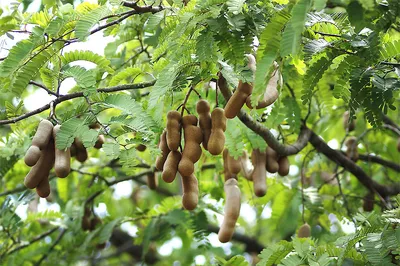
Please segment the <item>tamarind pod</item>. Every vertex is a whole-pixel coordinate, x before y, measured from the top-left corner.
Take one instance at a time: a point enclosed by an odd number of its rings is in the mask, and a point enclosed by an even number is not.
[[[202,133],[200,128],[196,126],[197,124],[197,118],[193,115],[187,115],[182,118],[182,121],[184,129],[184,139],[185,145],[182,153],[182,157],[179,163],[178,168],[179,173],[183,176],[190,176],[194,171],[194,165],[200,158],[202,151],[200,145],[203,138]]]
[[[90,230],[91,226],[91,221],[89,217],[90,216],[83,216],[82,218],[81,225],[82,231],[83,229],[85,231]]]
[[[82,163],[86,161],[88,158],[88,154],[86,149],[81,141],[77,138],[75,138],[74,141],[76,148],[76,154],[75,156],[78,161]]]
[[[36,192],[39,197],[43,198],[47,198],[50,194],[51,191],[50,186],[48,175],[42,179],[36,188]]]
[[[230,156],[229,152],[228,150],[226,158],[227,160],[227,165],[229,172],[235,175],[239,174],[241,167],[240,158],[236,159],[233,158],[235,157]],[[227,150],[226,148],[225,150]]]
[[[234,232],[235,226],[240,213],[241,202],[241,195],[237,180],[235,179],[230,179],[225,181],[224,188],[225,194],[225,198],[224,217],[218,233],[218,238],[221,243],[225,243],[231,240],[232,236]]]
[[[90,221],[90,229],[88,230],[92,231],[96,229],[96,226],[102,224],[102,220],[97,216],[94,216]]]
[[[213,155],[217,155],[221,154],[224,148],[225,142],[225,135],[224,133],[226,129],[226,118],[224,114],[224,109],[220,108],[215,108],[212,113],[211,115],[212,123],[211,134],[208,143],[208,151]]]
[[[146,145],[142,144],[140,144],[136,146],[136,150],[141,151],[139,152],[144,152],[146,149],[147,148]]]
[[[32,140],[32,146],[36,146],[40,148],[41,150],[45,149],[52,135],[53,129],[53,124],[48,120],[45,119],[41,120],[39,124],[36,132]]]
[[[95,143],[94,148],[99,149],[101,149],[103,145],[105,142],[105,138],[103,134],[100,134],[98,137],[97,141]]]
[[[307,238],[311,236],[311,227],[306,223],[304,224],[299,228],[298,233],[298,238]]]
[[[254,192],[257,197],[261,197],[265,195],[266,193],[267,188],[266,183],[266,152],[262,152],[258,149],[253,149],[251,159],[254,166],[254,169],[252,173],[252,176]]]
[[[194,174],[192,174],[188,176],[182,176],[182,191],[183,189],[182,203],[183,207],[187,210],[194,210],[198,203],[199,188],[198,190],[198,181]]]
[[[150,172],[152,173],[147,174],[147,185],[151,190],[155,190],[158,186],[158,177],[155,172]]]
[[[101,250],[105,248],[106,246],[106,242],[102,243],[100,243],[96,245],[96,248],[99,250]]]
[[[274,66],[275,64],[275,69],[268,83],[264,93],[261,99],[262,100],[259,100],[257,104],[256,109],[261,109],[267,107],[272,104],[278,99],[279,95],[278,89],[278,85],[282,86],[282,82],[278,82],[283,79],[278,69],[278,65],[275,61]],[[251,103],[251,96],[248,96],[246,100],[246,104],[248,108],[252,109],[254,108]]]
[[[77,156],[76,155],[77,151],[77,147],[76,146],[74,141],[70,147],[70,151],[71,157]]]
[[[160,151],[161,149],[161,154],[157,156],[155,165],[158,170],[162,171],[163,169],[164,164],[170,151],[167,144],[166,135],[168,133],[164,130],[160,138],[159,147]]]
[[[253,88],[251,84],[249,83],[244,83],[241,81],[239,81],[238,87],[231,97],[228,101],[225,107],[225,114],[226,118],[231,119],[237,116],[246,101],[248,96],[251,95]]]
[[[199,125],[202,131],[203,135],[203,140],[202,142],[204,149],[208,150],[208,142],[211,134],[211,130],[212,124],[210,112],[210,107],[209,103],[205,100],[199,100],[197,103],[196,108],[197,112],[199,115]]]
[[[267,147],[266,152],[266,170],[271,173],[275,173],[279,171],[278,156],[277,154],[272,148],[268,147]]]
[[[289,160],[287,156],[282,156],[284,157],[279,158],[278,162],[279,166],[279,170],[278,171],[279,175],[283,176],[287,176],[289,173],[290,168],[290,164]]]
[[[350,137],[346,140],[345,145],[347,146],[346,155],[349,158],[354,161],[357,161],[359,157],[358,153],[357,142],[357,138],[355,137]]]
[[[91,129],[100,129],[100,127],[101,127],[99,123],[96,122],[89,125],[90,130]]]
[[[349,132],[354,130],[355,128],[355,122],[354,118],[350,123],[350,115],[349,111],[345,111],[347,112],[344,112],[343,117],[343,126],[346,131],[346,128]]]
[[[368,193],[363,199],[363,209],[365,212],[369,212],[373,211],[374,207],[374,194],[372,193]]]
[[[70,149],[68,148],[64,150],[59,150],[54,144],[55,148],[55,158],[54,169],[57,177],[64,178],[68,176],[70,172],[70,161],[71,157],[70,153]],[[56,125],[53,129],[53,137],[55,141],[57,133],[59,131],[61,126],[60,125]]]
[[[252,181],[252,173],[254,169],[254,168],[248,156],[247,151],[244,151],[244,153],[240,158],[241,170],[242,174],[247,180]]]
[[[42,149],[42,154],[40,158],[36,164],[31,168],[29,172],[26,176],[24,180],[24,184],[27,188],[32,189],[38,186],[38,185],[44,178],[48,177],[50,171],[54,164],[55,157],[55,153],[54,142],[51,138],[47,146],[43,151]]]
[[[173,182],[176,176],[178,170],[178,166],[182,156],[180,152],[178,151],[171,151],[168,155],[168,156],[164,165],[164,168],[162,173],[162,177],[165,182],[169,183]]]
[[[237,176],[233,174],[229,171],[228,162],[228,150],[226,149],[224,149],[223,154],[223,159],[224,175],[225,181],[226,181],[232,178],[237,179]]]
[[[181,114],[177,111],[173,110],[168,112],[167,117],[167,123],[166,127],[167,135],[167,142],[168,148],[172,151],[176,151],[179,147],[181,140],[181,128],[180,124],[181,118]]]
[[[38,146],[30,146],[25,155],[24,160],[25,164],[30,167],[34,166],[38,161],[40,158],[42,153]]]

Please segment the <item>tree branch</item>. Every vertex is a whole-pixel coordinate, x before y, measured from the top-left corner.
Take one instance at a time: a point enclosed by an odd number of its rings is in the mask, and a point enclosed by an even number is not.
[[[294,144],[288,145],[281,144],[274,136],[271,131],[258,122],[253,120],[243,109],[239,113],[238,117],[248,128],[252,130],[257,134],[261,136],[271,148],[275,150],[278,154],[282,156],[286,156],[296,154],[302,150],[307,144],[310,137],[310,131],[303,128],[301,130],[297,140]],[[227,83],[224,77],[220,74],[218,81],[218,86],[227,102],[232,95],[232,94],[228,87]]]
[[[395,163],[391,161],[388,161],[378,156],[373,155],[369,154],[359,154],[359,159],[363,161],[376,163],[384,166],[390,168],[395,171],[400,172],[400,165]]]
[[[59,96],[58,94],[52,91],[45,86],[46,85],[40,84],[34,81],[30,81],[29,84],[34,85],[43,89],[49,94],[50,94],[57,97]]]
[[[36,242],[50,235],[54,232],[59,229],[59,227],[55,227],[55,228],[49,230],[40,235],[35,237],[27,243],[19,246],[7,253],[9,254],[6,255],[9,255],[17,251],[27,247]]]
[[[320,137],[313,132],[314,131],[309,130],[311,134],[309,142],[315,147],[317,151],[323,154],[331,160],[338,164],[345,169],[351,173],[357,178],[360,183],[372,192],[376,192],[384,198],[388,196],[395,195],[400,193],[400,184],[385,186],[378,183],[369,177],[361,167],[360,167],[351,160],[345,156],[342,152],[334,150],[327,145]]]
[[[109,93],[126,90],[131,90],[140,89],[153,86],[155,84],[155,80],[153,80],[153,81],[141,83],[120,85],[112,87],[98,89],[97,92],[102,93]],[[22,120],[32,116],[40,113],[50,108],[50,103],[49,103],[35,110],[12,119],[6,120],[0,120],[0,125],[15,123]],[[58,104],[65,101],[70,100],[75,98],[84,97],[84,93],[82,92],[75,92],[77,93],[73,93],[62,96],[59,97],[54,100],[54,105]]]

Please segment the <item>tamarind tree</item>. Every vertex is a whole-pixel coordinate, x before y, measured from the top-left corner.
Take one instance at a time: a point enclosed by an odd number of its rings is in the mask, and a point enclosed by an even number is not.
[[[0,265],[400,265],[400,91],[400,0],[278,0],[264,1],[246,0],[150,0],[100,0],[94,1],[66,0],[0,1]]]

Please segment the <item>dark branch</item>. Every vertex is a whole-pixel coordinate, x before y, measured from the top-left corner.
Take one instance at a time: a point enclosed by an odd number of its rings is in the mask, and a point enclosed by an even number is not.
[[[359,159],[363,161],[376,163],[384,166],[390,168],[395,171],[400,172],[400,165],[395,163],[391,161],[388,161],[378,156],[373,155],[369,154],[363,155],[365,154],[359,154]]]
[[[59,229],[59,227],[55,227],[55,228],[49,230],[38,236],[37,236],[31,240],[26,244],[21,245],[17,247],[9,252],[8,251],[8,255],[9,255],[15,252],[27,247],[36,242],[50,235],[54,232]]]
[[[126,90],[129,90],[140,89],[153,86],[155,83],[155,81],[152,81],[148,82],[134,84],[130,84],[120,85],[112,87],[98,89],[97,92],[102,93],[108,93]],[[50,108],[50,103],[49,103],[35,110],[17,117],[9,120],[0,120],[0,125],[15,123],[22,120],[32,116],[40,113]],[[84,97],[84,93],[82,92],[76,92],[78,93],[73,93],[62,96],[54,100],[54,105],[56,105],[62,102],[76,98],[83,97]]]
[[[314,131],[308,130],[311,132],[310,143],[315,147],[317,151],[323,154],[331,160],[338,164],[345,169],[354,175],[362,185],[372,192],[376,192],[384,198],[387,196],[395,195],[400,193],[400,184],[393,185],[387,186],[382,185],[373,180],[366,174],[364,170],[344,155],[342,152],[331,149],[320,137],[313,132]]]
[[[53,95],[54,96],[58,97],[57,93],[56,93],[52,91],[42,84],[40,84],[34,81],[30,81],[29,84],[34,85],[43,89],[49,94]]]
[[[253,120],[245,111],[241,110],[238,117],[248,128],[252,130],[257,134],[261,136],[271,148],[275,150],[278,154],[282,156],[286,156],[296,154],[302,150],[307,144],[310,136],[310,131],[303,129],[301,130],[297,140],[294,144],[290,145],[285,145],[279,142],[274,136],[271,131],[258,122]],[[232,94],[228,87],[227,83],[224,77],[220,74],[218,82],[218,86],[227,102],[232,95]]]

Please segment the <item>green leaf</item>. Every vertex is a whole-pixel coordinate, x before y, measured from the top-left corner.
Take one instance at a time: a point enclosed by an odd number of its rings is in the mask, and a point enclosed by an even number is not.
[[[120,149],[119,144],[115,143],[107,143],[103,144],[103,147],[102,147],[106,155],[112,159],[115,159],[119,157],[120,153]]]
[[[75,137],[79,136],[80,133],[88,129],[85,125],[85,121],[77,118],[72,118],[62,123],[62,124],[60,129],[56,136],[56,145],[57,149],[62,150],[63,150],[71,146],[73,142]]]
[[[346,9],[350,23],[355,27],[355,31],[358,33],[359,32],[364,28],[366,24],[364,16],[364,10],[361,4],[357,1],[352,1],[347,7]]]
[[[290,55],[290,54],[295,55],[298,53],[300,44],[302,31],[303,31],[307,16],[307,12],[311,9],[311,0],[299,0],[293,8],[291,12],[291,18],[287,24],[282,36],[281,47],[281,55],[282,57]]]
[[[91,62],[95,64],[100,68],[109,73],[113,75],[114,71],[110,66],[110,61],[104,57],[100,55],[96,54],[91,51],[83,51],[77,50],[79,51],[73,51],[65,53],[60,57],[61,60],[63,65],[66,65],[72,62],[79,61],[86,61]]]
[[[102,6],[95,9],[93,10],[88,13],[80,18],[76,25],[75,29],[75,33],[77,38],[82,41],[86,39],[89,35],[91,30],[102,18],[111,14],[112,13],[106,6]]]
[[[245,0],[228,0],[226,3],[229,11],[233,13],[235,15],[239,14],[242,10],[242,8],[245,2]]]
[[[130,81],[133,82],[135,78],[136,77],[143,72],[140,68],[134,67],[129,67],[125,69],[117,73],[117,74],[113,76],[109,84],[109,86],[115,86],[121,83],[121,81],[129,79],[133,79]]]
[[[93,71],[85,69],[85,68],[78,66],[73,66],[67,69],[62,72],[64,78],[71,77],[73,77],[79,87],[81,87],[86,95],[90,93],[96,92],[96,80]]]
[[[260,45],[257,52],[257,69],[256,71],[253,92],[251,96],[251,102],[255,105],[259,96],[263,94],[270,78],[270,72],[273,67],[273,63],[278,53],[280,45],[281,37],[281,32],[284,26],[290,17],[286,9],[282,9],[282,10],[278,12],[272,17],[270,22],[262,33],[260,37]]]

